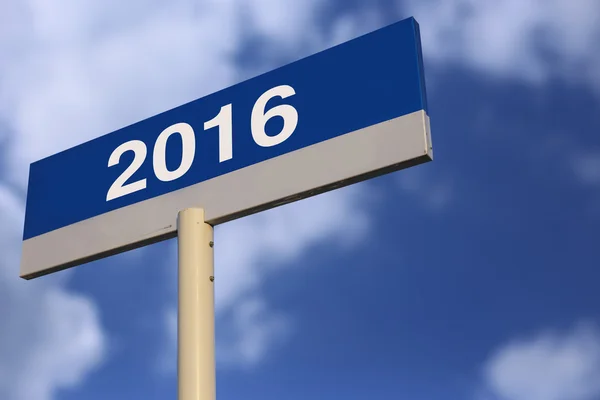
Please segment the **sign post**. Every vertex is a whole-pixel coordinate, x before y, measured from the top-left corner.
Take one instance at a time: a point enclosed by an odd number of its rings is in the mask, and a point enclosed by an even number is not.
[[[178,380],[178,400],[216,400],[215,361],[215,337],[213,227],[205,222],[204,210],[200,208],[189,208],[179,212],[177,228],[178,236],[178,340],[177,344]]]
[[[419,28],[414,18],[409,18],[225,89],[30,164],[20,272],[22,278],[31,279],[174,237],[178,239],[178,400],[215,400],[215,366],[213,226],[275,207],[433,160],[433,153],[426,96]]]
[[[30,164],[20,275],[27,280],[177,236],[176,218],[178,211],[199,206],[204,209],[206,222],[215,225],[405,168],[431,161],[433,157],[418,25],[414,19],[409,18],[118,130]]]

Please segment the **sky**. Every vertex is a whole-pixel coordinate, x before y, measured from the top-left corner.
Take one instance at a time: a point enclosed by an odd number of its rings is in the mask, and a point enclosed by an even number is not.
[[[217,397],[221,399],[472,400],[600,400],[600,246],[600,2],[596,0],[310,0],[296,1],[256,0],[105,0],[0,0],[0,399],[11,400],[176,399],[176,241],[171,240],[30,281],[18,278],[28,167],[29,163],[412,15],[421,27],[435,161],[215,227]]]

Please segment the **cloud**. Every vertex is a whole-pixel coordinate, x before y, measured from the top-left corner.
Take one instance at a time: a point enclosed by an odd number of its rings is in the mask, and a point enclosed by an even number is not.
[[[176,306],[165,308],[162,318],[162,322],[164,329],[165,340],[162,344],[157,360],[156,369],[160,374],[171,374],[177,371],[177,318],[178,314]]]
[[[573,169],[576,176],[582,183],[595,186],[600,185],[600,153],[585,153],[583,154],[579,154],[572,159]]]
[[[424,50],[431,60],[468,66],[498,76],[508,76],[522,78],[532,82],[541,83],[552,77],[560,77],[575,83],[592,83],[600,90],[600,52],[596,51],[600,38],[600,3],[596,0],[430,0],[406,0],[398,3],[404,14],[414,15],[420,23]]]
[[[432,176],[432,174],[424,172],[423,168],[411,168],[400,172],[396,175],[398,185],[403,192],[418,201],[420,205],[425,206],[428,210],[436,212],[443,210],[452,203],[455,197],[455,186],[454,181],[446,177]]]
[[[352,186],[304,200],[217,227],[215,234],[215,294],[216,308],[223,326],[227,327],[231,334],[219,338],[218,348],[223,352],[218,357],[222,366],[243,366],[254,365],[267,355],[267,350],[281,344],[290,330],[290,317],[279,311],[274,311],[263,294],[265,280],[288,267],[308,267],[294,263],[301,258],[307,258],[310,250],[324,244],[334,250],[350,246],[365,235],[369,227],[369,217],[365,206],[369,201],[361,186]]]
[[[254,297],[248,297],[230,312],[228,327],[232,329],[226,331],[225,339],[217,340],[216,350],[219,364],[223,366],[252,367],[262,360],[270,350],[283,342],[293,326],[289,317],[281,313],[273,312],[262,298]]]
[[[492,355],[485,365],[484,376],[487,394],[481,398],[499,400],[592,400],[600,397],[600,332],[596,326],[588,324],[579,324],[569,332],[550,331],[541,333],[535,337],[513,341],[503,346]]]
[[[242,297],[255,290],[268,273],[273,273],[303,255],[307,249],[325,241],[330,245],[343,245],[353,243],[365,234],[368,227],[369,217],[364,206],[368,200],[361,186],[351,186],[271,210],[246,218],[231,222],[216,228],[215,257],[218,277],[215,292],[217,310],[228,308]]]
[[[284,2],[273,0],[247,0],[242,2],[247,12],[246,16],[253,29],[253,34],[261,37],[279,47],[280,50],[286,50],[294,53],[298,51],[298,46],[309,45],[319,38],[316,24],[319,13],[327,4],[327,0],[306,0],[302,2]]]
[[[18,277],[19,254],[21,242],[19,225],[23,216],[22,202],[11,190],[0,184],[0,244],[2,251],[0,262],[0,398],[8,400],[51,400],[58,389],[72,387],[80,383],[84,376],[103,360],[106,345],[97,310],[93,303],[85,297],[66,290],[62,287],[60,279],[49,279],[26,283]]]

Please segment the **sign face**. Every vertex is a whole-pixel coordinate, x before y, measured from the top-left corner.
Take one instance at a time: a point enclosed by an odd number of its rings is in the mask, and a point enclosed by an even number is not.
[[[176,236],[177,211],[190,207],[204,207],[207,222],[214,225],[383,174],[432,160],[432,156],[418,23],[409,18],[108,134],[34,163],[30,167],[20,276],[28,279]]]

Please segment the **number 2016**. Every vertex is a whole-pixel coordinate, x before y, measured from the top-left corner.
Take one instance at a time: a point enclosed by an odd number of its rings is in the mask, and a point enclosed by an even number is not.
[[[276,106],[265,112],[265,107],[268,101],[275,97],[287,98],[295,94],[294,88],[287,85],[281,85],[268,90],[259,97],[253,107],[251,115],[251,131],[255,143],[262,147],[270,147],[281,143],[290,137],[297,127],[298,119],[297,109],[287,103]],[[170,126],[161,132],[156,140],[153,152],[153,167],[156,177],[162,181],[173,181],[183,176],[191,167],[195,156],[196,140],[193,128],[189,124],[181,122]],[[128,151],[133,151],[134,157],[132,162],[110,187],[107,193],[106,202],[138,191],[146,188],[146,178],[134,182],[126,183],[129,178],[141,167],[147,157],[147,148],[144,142],[137,140],[131,140],[120,145],[111,154],[108,161],[108,167],[118,165],[123,154]],[[219,162],[223,162],[233,158],[232,127],[232,104],[227,104],[221,108],[219,113],[212,119],[204,123],[204,131],[215,127],[219,127]],[[166,146],[168,138],[175,133],[180,134],[182,141],[182,157],[179,166],[173,170],[169,170],[166,165]],[[265,126],[267,121],[276,116],[283,117],[284,125],[280,132],[276,135],[270,136],[265,133]]]

